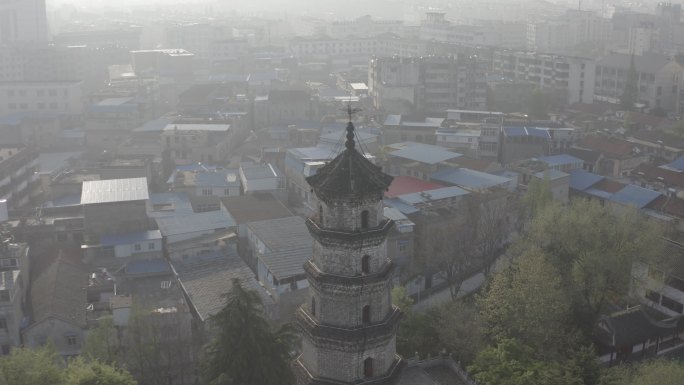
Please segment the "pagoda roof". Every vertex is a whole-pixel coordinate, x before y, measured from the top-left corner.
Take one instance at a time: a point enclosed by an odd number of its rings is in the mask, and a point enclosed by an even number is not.
[[[330,162],[318,170],[316,174],[311,176],[306,179],[318,197],[324,201],[329,201],[343,199],[361,199],[376,194],[381,197],[391,184],[393,177],[382,172],[381,168],[370,161],[362,154],[355,149],[355,136],[353,124],[350,122],[347,127],[347,136],[346,149]]]

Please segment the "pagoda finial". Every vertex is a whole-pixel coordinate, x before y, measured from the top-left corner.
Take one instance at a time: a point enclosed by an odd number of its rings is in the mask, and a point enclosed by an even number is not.
[[[347,149],[351,150],[355,148],[355,128],[352,121],[353,115],[361,111],[361,109],[357,108],[352,108],[351,104],[351,100],[349,100],[346,111],[349,117],[347,128],[346,127],[347,132],[345,146]]]

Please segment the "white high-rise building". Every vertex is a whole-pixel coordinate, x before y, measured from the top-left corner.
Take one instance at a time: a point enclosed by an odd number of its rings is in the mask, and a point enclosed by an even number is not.
[[[0,0],[0,43],[23,42],[36,42],[48,40],[48,34],[46,10],[46,0]]]

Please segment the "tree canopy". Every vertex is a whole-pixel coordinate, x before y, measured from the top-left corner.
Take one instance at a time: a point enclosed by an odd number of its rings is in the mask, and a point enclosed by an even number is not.
[[[203,363],[202,375],[207,384],[216,385],[290,385],[294,379],[290,367],[291,354],[294,350],[296,341],[291,329],[287,324],[274,332],[262,312],[262,303],[258,293],[243,287],[239,279],[233,279],[231,290],[225,296],[227,305],[210,319],[215,330],[216,336],[205,348],[205,359]]]
[[[65,368],[63,359],[57,354],[51,346],[47,346],[33,350],[25,348],[19,348],[13,349],[10,355],[0,357],[0,385],[134,385],[138,384],[128,372],[97,361],[88,361],[80,358],[69,361]]]

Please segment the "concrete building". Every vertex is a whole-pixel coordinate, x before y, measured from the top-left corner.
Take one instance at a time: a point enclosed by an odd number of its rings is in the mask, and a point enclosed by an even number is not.
[[[242,194],[270,193],[282,202],[287,202],[287,184],[285,176],[278,168],[269,163],[267,164],[257,164],[250,162],[241,162],[239,171],[242,190]]]
[[[448,109],[459,109],[482,110],[486,109],[486,88],[485,75],[486,65],[476,56],[431,56],[404,58],[396,57],[373,58],[370,63],[368,80],[369,94],[375,108],[391,113],[410,113],[419,112],[434,116],[443,113]]]
[[[642,56],[614,53],[605,56],[596,62],[595,90],[596,100],[611,102],[617,104],[622,96],[628,80],[633,57],[634,69],[636,73],[638,94],[636,103],[641,103],[649,108],[661,108],[668,112],[680,112],[678,102],[682,76],[684,68],[681,64],[665,55],[650,53]]]
[[[234,134],[233,130],[229,124],[207,124],[176,123],[167,125],[164,129],[161,136],[163,149],[168,152],[171,159],[178,165],[186,165],[196,163],[203,163],[212,164],[225,161],[227,158],[231,138]]]
[[[612,27],[612,23],[610,19],[604,18],[592,11],[571,9],[566,11],[564,15],[555,20],[533,23],[528,26],[528,49],[532,51],[549,52],[558,52],[581,44],[585,44],[589,43],[594,44],[606,42],[611,38]]]
[[[594,60],[584,58],[520,51],[496,50],[494,54],[492,69],[495,74],[500,75],[506,80],[531,83],[539,89],[558,94],[558,102],[563,104],[584,103],[590,104],[594,101],[596,65]]]
[[[0,115],[8,114],[18,112],[41,112],[60,113],[78,115],[84,113],[84,98],[81,81],[14,81],[12,82],[0,82]]]
[[[10,210],[21,208],[30,202],[31,192],[40,186],[40,177],[36,172],[38,168],[37,159],[38,155],[35,151],[25,147],[0,147],[0,199],[6,200]]]
[[[239,170],[235,169],[228,169],[209,166],[208,168],[200,166],[192,170],[176,169],[169,180],[169,186],[174,191],[184,193],[191,197],[219,197],[237,196],[241,194],[241,183]]]
[[[460,153],[455,152],[448,148],[438,146],[412,142],[402,142],[389,145],[386,148],[386,163],[385,168],[390,175],[397,176],[410,176],[425,181],[429,181],[430,175],[442,168],[454,165],[458,158],[462,156]]]
[[[167,49],[147,50],[131,51],[131,62],[135,73],[139,76],[156,76],[165,77],[182,81],[191,79],[193,72],[193,64],[194,54],[183,49]]]
[[[31,42],[43,42],[48,40],[49,36],[47,23],[46,0],[9,0],[0,3],[0,44],[16,42],[24,43]]]
[[[28,326],[21,331],[25,347],[34,348],[46,345],[50,341],[59,355],[66,359],[80,355],[85,342],[85,331],[87,324],[86,308],[88,304],[85,289],[88,285],[88,272],[79,265],[59,257],[41,274],[34,279],[31,286],[31,304],[33,311],[33,316]]]
[[[387,145],[395,143],[408,141],[429,144],[436,144],[436,132],[444,125],[444,118],[432,118],[428,117],[421,120],[413,118],[409,115],[400,115],[390,114],[385,117],[382,129],[382,139],[384,144]]]
[[[89,181],[83,182],[80,204],[83,205],[84,220],[88,239],[85,241],[89,244],[99,244],[99,241],[95,243],[88,243],[99,239],[103,236],[108,235],[119,234],[149,230],[150,224],[147,214],[149,210],[149,199],[147,178],[130,178],[128,179],[118,179]]]
[[[29,248],[27,244],[13,242],[3,234],[0,238],[0,268],[2,272],[0,280],[0,348],[2,355],[9,354],[12,347],[19,347],[22,343],[20,332],[26,321],[25,305],[28,300],[29,258],[28,254]]]

